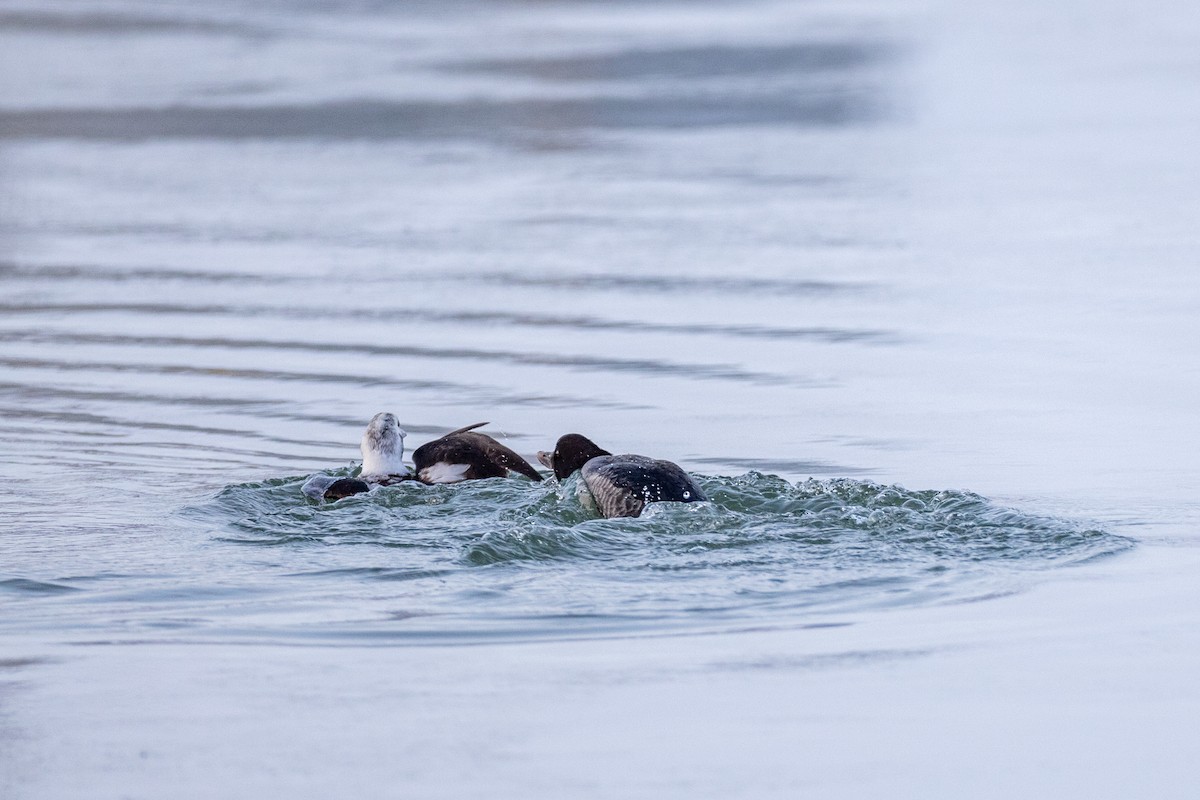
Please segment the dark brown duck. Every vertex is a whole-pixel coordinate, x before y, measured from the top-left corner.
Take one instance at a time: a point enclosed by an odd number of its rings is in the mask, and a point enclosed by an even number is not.
[[[696,502],[708,499],[689,475],[673,462],[632,454],[613,455],[580,434],[568,434],[559,438],[552,453],[538,452],[538,460],[553,471],[560,481],[579,470],[584,485],[595,501],[597,508],[604,517],[635,517],[640,515],[647,504],[654,502]]]

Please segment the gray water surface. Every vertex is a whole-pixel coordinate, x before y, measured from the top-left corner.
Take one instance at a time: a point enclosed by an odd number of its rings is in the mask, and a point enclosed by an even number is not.
[[[176,3],[0,1],[0,624],[0,796],[22,798],[295,796],[532,797],[1192,796],[1196,784],[1197,544],[1200,191],[1200,16],[1187,4],[1056,3],[957,8],[905,3]],[[413,447],[473,421],[526,457],[577,430],[611,450],[670,458],[697,475],[711,503],[656,507],[638,520],[595,520],[567,485],[495,479],[460,487],[397,486],[327,505],[299,491],[309,474],[351,472],[363,426],[379,410],[397,413]]]

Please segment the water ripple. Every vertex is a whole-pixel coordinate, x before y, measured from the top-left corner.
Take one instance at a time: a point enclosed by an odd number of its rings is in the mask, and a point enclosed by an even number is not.
[[[311,279],[307,274],[297,273],[263,275],[214,268],[201,270],[181,268],[155,267],[116,267],[91,264],[48,264],[0,262],[0,279],[7,281],[37,282],[46,281],[50,283],[83,281],[88,282],[94,281],[116,283],[132,282],[143,285],[152,281],[227,284],[274,284],[301,283]]]
[[[266,29],[244,23],[194,16],[190,17],[173,8],[169,14],[149,14],[110,10],[71,11],[51,8],[47,9],[0,9],[0,29],[7,31],[23,30],[54,33],[94,35],[108,33],[124,34],[133,33],[187,33],[226,34],[261,37]]]
[[[884,42],[855,41],[799,42],[777,45],[758,43],[744,46],[726,45],[664,47],[652,49],[632,49],[615,52],[558,56],[483,59],[455,62],[445,65],[445,69],[490,74],[511,74],[558,82],[644,80],[649,78],[694,79],[775,73],[806,73],[853,69],[877,63],[890,55],[893,48]]]
[[[906,489],[844,478],[794,483],[755,471],[738,477],[700,477],[711,503],[654,505],[641,518],[604,520],[592,517],[576,499],[574,482],[534,484],[518,480],[489,480],[454,486],[398,485],[330,504],[315,503],[301,493],[302,477],[228,487],[208,502],[183,510],[185,518],[204,521],[217,542],[272,551],[274,560],[313,564],[285,574],[343,598],[389,582],[408,587],[377,616],[388,621],[365,626],[363,635],[399,637],[524,635],[520,631],[559,635],[718,625],[791,620],[815,614],[961,601],[1019,590],[1041,571],[1075,564],[1130,548],[1129,540],[1072,520],[1040,516],[1001,506],[971,492]],[[337,636],[353,636],[353,628],[338,628]]]
[[[828,280],[767,278],[739,275],[735,277],[703,275],[664,275],[593,273],[539,273],[496,271],[486,271],[445,277],[472,282],[480,281],[503,286],[526,287],[541,287],[577,291],[594,291],[648,292],[676,294],[688,292],[718,294],[762,294],[796,296],[824,296],[846,293],[860,294],[875,288],[871,283]]]
[[[323,373],[227,367],[218,368],[169,363],[82,361],[74,360],[0,357],[0,365],[24,369],[49,370],[76,373],[82,372],[151,375],[184,375],[235,380],[326,383],[382,389],[431,391],[463,398],[473,398],[485,403],[505,402],[538,406],[575,406],[585,402],[597,408],[640,408],[638,404],[550,393],[517,392],[483,384],[413,378],[394,378],[372,375],[341,373]],[[273,409],[287,394],[278,390],[276,399],[244,399],[209,395],[197,397],[149,392],[125,393],[115,390],[88,391],[12,382],[0,384],[0,390],[6,395],[28,399],[77,399],[104,400],[121,399],[137,403],[191,404],[200,407],[233,407],[255,416],[312,421],[334,421],[340,424],[359,424],[362,420],[343,416],[303,414]],[[421,426],[410,427],[411,431],[422,431]],[[441,429],[429,426],[428,433]]]
[[[480,349],[463,347],[451,348],[426,347],[414,345],[390,345],[239,338],[136,335],[93,333],[52,333],[41,330],[10,330],[0,333],[0,341],[13,341],[60,344],[105,344],[153,347],[192,347],[240,350],[254,349],[395,356],[497,362],[534,366],[560,367],[573,370],[629,372],[660,376],[665,375],[698,379],[713,379],[777,385],[798,382],[794,378],[722,364],[689,363],[643,358],[600,357],[583,354],[564,354]]]
[[[76,587],[58,583],[19,578],[0,579],[0,591],[32,595],[55,595],[71,593],[79,591]]]
[[[689,92],[636,97],[594,96],[579,98],[551,98],[432,100],[337,100],[325,102],[248,106],[187,105],[131,108],[92,107],[0,110],[0,139],[85,139],[107,141],[134,141],[171,139],[240,140],[275,139],[312,139],[332,141],[356,141],[476,139],[501,143],[532,133],[577,132],[585,130],[679,129],[766,124],[833,126],[872,121],[884,114],[875,92],[865,88],[775,91],[754,94]]]
[[[173,314],[195,316],[226,315],[244,319],[269,317],[308,320],[326,319],[432,323],[489,327],[500,325],[519,327],[660,333],[675,335],[710,335],[760,339],[804,339],[833,343],[857,342],[894,343],[899,339],[895,332],[878,329],[861,329],[842,327],[808,327],[731,324],[658,322],[602,318],[594,316],[471,310],[442,310],[411,308],[340,309],[321,306],[312,307],[220,304],[202,305],[161,302],[82,302],[78,303],[19,303],[0,304],[0,315],[60,313],[109,313],[143,315]],[[786,286],[793,291],[835,291],[822,283],[819,290],[808,284],[789,282]],[[739,284],[744,290],[762,291],[768,288],[763,282],[743,281]],[[556,286],[567,288],[570,282],[558,282]]]

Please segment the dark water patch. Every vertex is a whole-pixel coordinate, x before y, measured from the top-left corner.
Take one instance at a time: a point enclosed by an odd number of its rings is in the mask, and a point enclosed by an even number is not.
[[[42,664],[51,663],[52,659],[39,657],[15,657],[13,658],[0,658],[0,670],[10,669],[14,670],[30,666],[34,666]]]
[[[418,277],[425,282],[484,283],[517,288],[533,287],[569,291],[598,291],[756,295],[775,295],[823,297],[841,295],[860,295],[878,291],[883,287],[869,282],[802,278],[765,278],[742,276],[657,275],[631,271],[608,273],[523,272],[498,270],[473,270],[432,274],[423,271]],[[41,279],[78,281],[95,280],[107,282],[186,281],[224,283],[276,284],[312,281],[314,276],[293,272],[267,275],[215,270],[202,271],[161,268],[113,268],[96,265],[39,265],[0,262],[0,279],[36,280]],[[189,306],[175,303],[162,306],[164,311],[184,313]],[[225,306],[202,307],[198,314],[210,310],[220,312]],[[426,313],[421,309],[404,308],[404,313]],[[124,306],[137,304],[117,304],[113,310],[124,310]],[[364,309],[363,313],[372,314],[372,309]],[[16,310],[22,304],[11,303]]]
[[[240,350],[274,350],[395,356],[449,360],[498,362],[529,366],[556,367],[580,371],[625,372],[706,380],[722,380],[777,385],[798,383],[797,379],[775,374],[744,369],[734,365],[628,358],[591,356],[586,354],[568,354],[490,350],[475,348],[441,348],[412,345],[389,345],[238,338],[131,335],[95,333],[52,333],[40,330],[9,330],[0,332],[0,341],[64,344],[101,344],[146,347],[187,347]]]
[[[133,267],[119,267],[85,264],[45,264],[0,262],[0,280],[38,281],[42,280],[75,282],[82,281],[98,281],[110,283],[132,283],[143,284],[149,281],[186,282],[224,284],[266,284],[293,283],[311,280],[310,276],[292,271],[286,274],[264,275],[215,269],[206,270]]]
[[[25,595],[60,595],[82,591],[76,587],[61,583],[35,580],[23,578],[0,579],[0,591]]]
[[[962,604],[985,602],[991,600],[1000,599],[1018,594],[1015,589],[1005,590],[993,591],[969,597],[960,598],[951,602]],[[1079,563],[1086,563],[1091,558],[1083,558]]]
[[[520,76],[555,82],[623,81],[669,78],[689,80],[724,77],[757,76],[773,73],[817,73],[849,70],[880,63],[892,55],[894,48],[881,42],[859,41],[837,42],[798,42],[780,45],[710,45],[621,50],[617,52],[558,56],[503,58],[464,61],[443,65],[448,70]]]
[[[233,437],[242,440],[251,439],[276,443],[306,446],[329,444],[308,440],[283,438],[248,429],[223,428],[179,422],[163,422],[127,417],[119,417],[98,413],[9,406],[0,406],[0,411],[7,417],[85,425],[109,430],[120,429],[143,431],[150,430],[200,434],[206,436],[216,435]],[[60,454],[50,454],[57,459]]]
[[[68,576],[63,579],[76,583],[95,583],[102,584],[108,582],[120,582],[131,579],[168,578],[168,574],[156,572],[127,573],[123,572],[106,571],[90,574]]]
[[[679,335],[711,335],[727,337],[778,340],[810,340],[831,343],[861,342],[880,343],[896,343],[899,339],[898,334],[883,330],[819,327],[766,326],[762,325],[654,322],[602,318],[591,316],[568,316],[526,313],[455,311],[448,312],[419,311],[406,313],[408,317],[428,322],[439,322],[453,324],[511,325],[521,327],[552,328]]]
[[[846,179],[840,176],[824,174],[783,174],[754,171],[728,169],[715,171],[706,170],[690,177],[697,182],[704,183],[715,180],[719,180],[759,187],[803,187],[826,188],[843,184]]]
[[[47,431],[34,429],[27,425],[19,424],[7,424],[0,421],[0,432],[5,440],[10,441],[20,440],[24,442],[45,444],[58,446],[62,444],[61,431]],[[119,446],[124,442],[118,441],[126,435],[124,431],[102,430],[77,430],[72,431],[72,436],[85,441],[99,442],[113,446]]]
[[[636,320],[623,320],[580,315],[462,310],[443,311],[413,308],[341,309],[317,306],[307,307],[252,306],[225,304],[201,305],[159,302],[78,302],[74,303],[26,303],[0,304],[0,314],[15,315],[110,313],[145,315],[173,314],[208,317],[226,315],[242,319],[272,317],[307,320],[328,319],[397,321],[492,327],[498,326],[668,334],[673,335],[712,335],[775,340],[810,340],[831,343],[865,342],[872,343],[897,343],[900,337],[895,331],[830,327],[803,327],[730,324],[651,322]]]
[[[830,89],[760,93],[726,92],[673,93],[646,97],[597,96],[578,98],[492,100],[477,98],[449,101],[336,100],[322,103],[261,106],[180,105],[167,107],[18,109],[0,110],[0,139],[74,139],[116,141],[191,139],[233,141],[294,139],[340,141],[430,140],[465,139],[511,144],[527,135],[595,130],[686,129],[775,125],[832,127],[873,122],[885,111],[873,92],[864,88]]]
[[[503,286],[548,288],[575,291],[608,291],[668,293],[673,295],[687,292],[708,294],[813,296],[820,297],[841,294],[860,294],[878,288],[871,283],[830,280],[678,275],[649,275],[635,272],[574,274],[495,271],[480,271],[444,277],[450,279],[471,282],[485,282]]]
[[[0,357],[0,366],[73,373],[126,373],[138,375],[184,375],[234,380],[303,382],[321,384],[333,383],[376,390],[427,391],[485,403],[554,407],[572,407],[587,403],[590,407],[636,409],[644,405],[600,398],[544,393],[518,392],[489,385],[404,377],[400,378],[344,373],[322,373],[225,367],[200,367],[191,365],[138,362],[109,362]],[[191,406],[204,409],[225,408],[255,417],[304,421],[332,421],[341,424],[360,424],[361,420],[338,416],[305,414],[287,410],[289,397],[261,400],[212,396],[197,397],[149,392],[128,393],[107,389],[93,392],[41,385],[10,382],[0,385],[0,392],[15,397],[40,400],[82,399],[107,402],[120,401],[138,404]],[[436,432],[438,428],[417,426],[405,429],[411,432]],[[22,415],[35,417],[38,409],[30,409]]]
[[[774,673],[783,670],[795,670],[810,671],[814,669],[838,669],[846,667],[927,657],[936,651],[929,649],[887,649],[853,650],[800,657],[790,656],[782,656],[744,661],[725,661],[711,662],[703,666],[704,671],[714,670],[727,671],[766,670]]]
[[[722,457],[689,458],[690,463],[769,473],[782,473],[796,475],[818,475],[825,476],[848,475],[862,475],[872,473],[872,469],[819,461],[784,459],[765,459]]]
[[[157,619],[149,620],[144,623],[148,628],[176,631],[189,629],[201,626],[209,622],[205,619],[196,618],[194,619]]]
[[[450,574],[451,570],[411,570],[376,567],[347,567],[349,568],[322,570],[294,573],[291,577],[312,577],[351,576],[383,581],[405,581],[444,576]]]
[[[249,413],[251,409],[265,407],[277,402],[257,399],[176,394],[164,395],[142,391],[126,392],[113,388],[90,390],[7,382],[0,382],[0,393],[40,402],[47,400],[79,400],[87,402],[101,401],[136,404],[165,404],[198,408],[235,408],[244,413]],[[78,373],[83,368],[89,368],[82,364],[57,362],[52,365],[44,361],[32,359],[0,359],[0,363],[7,366],[44,368],[49,366]]]
[[[795,483],[753,471],[739,477],[699,477],[711,503],[652,505],[641,518],[602,520],[588,511],[576,495],[577,481],[534,483],[516,479],[478,481],[456,486],[397,485],[334,503],[319,503],[301,494],[302,477],[228,487],[211,500],[183,511],[185,518],[204,521],[213,537],[229,546],[266,548],[285,564],[293,558],[327,563],[285,573],[337,592],[360,593],[368,586],[396,585],[411,599],[400,618],[389,617],[396,605],[380,611],[369,635],[393,640],[518,635],[528,637],[645,632],[743,624],[748,620],[787,625],[806,615],[962,601],[1022,589],[1040,572],[1124,551],[1132,541],[1075,521],[1027,514],[964,491],[915,491],[845,478]],[[353,637],[353,629],[339,628],[328,635]]]
[[[156,584],[130,589],[119,589],[94,598],[93,602],[104,602],[130,603],[137,607],[147,604],[163,603],[173,601],[197,602],[212,601],[220,601],[241,602],[254,595],[261,594],[263,590],[243,585],[225,585],[209,584],[187,585],[175,581],[166,585]],[[165,622],[161,618],[155,621],[160,623]]]
[[[74,10],[47,8],[43,9],[12,9],[0,10],[0,30],[66,34],[99,35],[144,34],[231,34],[245,36],[263,36],[266,30],[246,23],[180,15],[177,8],[169,16],[111,10]]]
[[[406,378],[400,379],[333,373],[302,372],[291,370],[220,367],[201,367],[192,365],[137,362],[69,361],[60,359],[2,358],[0,364],[25,369],[49,369],[77,373],[82,371],[214,377],[276,382],[346,383],[358,386],[385,387],[404,389],[443,391],[464,395],[483,388],[456,382]],[[12,392],[22,391],[54,393],[58,390],[49,387],[8,384],[6,390]],[[85,334],[73,337],[80,340],[92,338]],[[580,398],[565,398],[577,403]]]

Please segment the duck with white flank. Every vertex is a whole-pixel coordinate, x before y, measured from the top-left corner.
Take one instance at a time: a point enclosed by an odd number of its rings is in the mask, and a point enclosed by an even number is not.
[[[567,434],[558,439],[553,453],[538,452],[539,461],[552,470],[560,481],[580,470],[583,484],[594,500],[597,508],[604,517],[635,517],[640,515],[647,504],[660,501],[687,502],[706,501],[706,497],[689,475],[675,463],[632,454],[614,455],[598,447],[594,442],[579,434]]]
[[[360,449],[363,459],[360,475],[355,478],[341,478],[330,481],[328,476],[315,476],[306,483],[303,490],[307,494],[327,500],[335,500],[369,491],[374,485],[389,485],[416,478],[403,462],[405,431],[401,428],[395,415],[383,411],[372,418],[360,441]]]
[[[467,480],[507,476],[510,470],[526,476],[535,481],[542,481],[541,475],[523,458],[491,437],[473,430],[489,423],[482,422],[458,429],[420,447],[412,453],[417,478],[426,483],[452,483]]]

